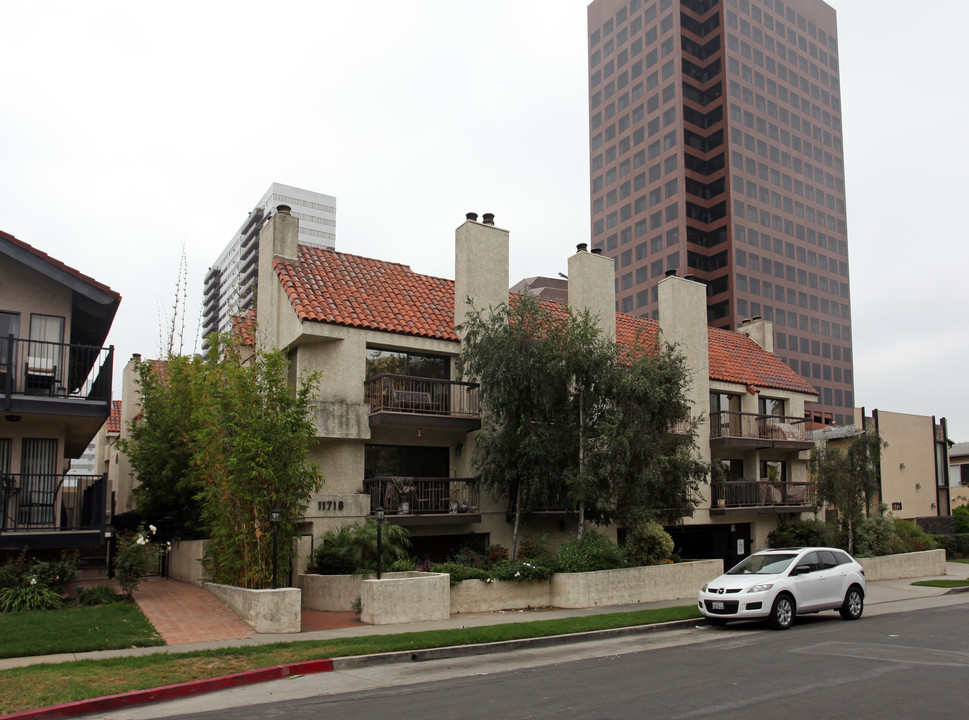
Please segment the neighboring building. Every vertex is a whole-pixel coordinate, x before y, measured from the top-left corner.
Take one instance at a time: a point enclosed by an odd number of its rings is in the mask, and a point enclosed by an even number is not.
[[[326,485],[309,503],[302,527],[301,557],[307,558],[313,539],[330,528],[369,517],[378,505],[386,510],[390,521],[410,528],[416,556],[441,557],[460,543],[511,543],[508,499],[490,497],[471,482],[476,431],[480,426],[478,386],[454,380],[462,341],[455,328],[467,316],[467,297],[479,308],[508,302],[508,232],[495,227],[490,215],[481,224],[472,216],[456,230],[455,281],[416,274],[408,266],[298,244],[299,220],[281,208],[263,228],[260,239],[257,348],[280,348],[288,353],[294,377],[311,370],[322,370],[316,442],[308,458],[320,465]],[[705,286],[681,277],[667,277],[660,286],[659,321],[615,313],[614,260],[581,247],[569,260],[569,300],[576,309],[588,308],[620,343],[631,343],[638,336],[678,343],[694,376],[689,396],[700,422],[699,451],[704,461],[714,457],[726,464],[730,481],[711,496],[709,488],[694,516],[672,531],[684,558],[721,556],[731,562],[766,544],[766,536],[781,516],[811,511],[807,480],[807,452],[813,445],[805,432],[804,405],[816,397],[812,387],[771,352],[771,325],[763,320],[746,324],[739,333],[706,326]],[[551,512],[532,515],[525,533],[559,542],[574,533],[573,515]]]
[[[949,450],[949,475],[950,491],[952,495],[953,506],[969,504],[969,442],[953,443]]]
[[[95,445],[95,441],[92,440],[79,458],[72,459],[69,464],[68,475],[92,475],[96,474],[95,469],[96,465],[95,460],[95,456],[96,450]]]
[[[564,278],[539,277],[524,278],[510,288],[509,292],[515,294],[529,293],[543,299],[567,302],[568,298],[568,280]]]
[[[245,312],[254,305],[258,268],[258,244],[259,232],[273,209],[280,205],[287,205],[300,220],[300,242],[307,245],[334,248],[336,240],[336,197],[274,182],[260,200],[207,273],[204,280],[202,330],[203,339],[214,332],[227,332],[231,330],[231,316]]]
[[[936,421],[936,417],[873,410],[869,417],[864,408],[856,408],[853,425],[829,427],[814,431],[813,436],[820,444],[845,445],[862,433],[861,428],[870,427],[877,430],[883,442],[879,472],[879,500],[893,516],[910,520],[951,515],[949,449],[945,417]]]
[[[656,319],[660,310],[658,284],[670,269],[705,282],[710,325],[735,329],[747,318],[762,317],[774,323],[776,353],[819,390],[819,402],[809,406],[809,418],[825,424],[850,424],[855,405],[836,11],[820,0],[595,0],[588,8],[589,89],[592,245],[616,260],[617,310]]]
[[[0,553],[77,548],[84,558],[106,559],[110,498],[107,480],[103,474],[68,475],[70,460],[80,458],[111,411],[113,348],[103,346],[121,299],[117,292],[7,233],[0,232],[0,403],[4,408],[0,423]]]

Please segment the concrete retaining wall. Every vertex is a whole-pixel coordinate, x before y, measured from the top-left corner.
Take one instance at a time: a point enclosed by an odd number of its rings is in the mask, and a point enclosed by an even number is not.
[[[297,585],[302,591],[302,606],[308,609],[326,611],[350,611],[355,599],[361,597],[361,585],[364,577],[360,575],[333,575],[299,574],[297,578]]]
[[[259,633],[299,633],[301,628],[301,591],[297,588],[289,588],[256,590],[205,582],[203,587],[215,596]]]
[[[202,561],[208,540],[197,540],[195,541],[174,541],[168,556],[168,577],[179,581],[201,585],[207,577]]]
[[[551,577],[551,606],[563,608],[580,608],[629,604],[689,598],[695,598],[702,584],[723,573],[723,560],[703,560],[698,561],[581,573],[557,573]]]
[[[498,581],[488,582],[480,580],[465,580],[450,588],[451,613],[468,613],[515,609],[548,607],[552,605],[549,581],[528,582]]]
[[[941,576],[946,574],[946,560],[945,551],[941,549],[868,558],[857,558],[858,562],[865,568],[866,581],[872,581]]]
[[[397,573],[383,573],[381,579],[366,579],[361,582],[361,621],[370,624],[391,624],[449,619],[451,613],[449,587],[449,578],[448,574],[413,572]]]

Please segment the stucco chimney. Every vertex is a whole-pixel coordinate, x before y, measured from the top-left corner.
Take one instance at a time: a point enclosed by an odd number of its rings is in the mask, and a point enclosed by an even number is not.
[[[486,311],[503,303],[507,304],[509,297],[509,232],[494,226],[494,216],[487,212],[483,217],[486,222],[479,223],[471,219],[469,212],[467,220],[455,230],[455,275],[454,314],[456,327],[463,323],[470,309],[469,302],[475,309]],[[463,337],[463,333],[459,329],[458,334]]]
[[[709,407],[709,347],[706,296],[706,286],[702,283],[671,275],[658,282],[658,293],[659,324],[662,342],[674,345],[685,357],[687,367],[691,374],[691,383],[687,393],[694,417],[707,414]],[[709,447],[700,442],[701,455],[708,459]]]
[[[736,331],[746,335],[765,350],[769,352],[773,352],[773,323],[765,320],[760,316],[756,316],[752,319],[743,321],[745,322]]]
[[[257,347],[261,350],[277,348],[277,331],[280,285],[272,266],[274,258],[278,257],[293,260],[298,257],[298,242],[299,220],[291,214],[290,206],[280,205],[261,230],[259,234],[259,260],[257,295]]]
[[[587,244],[582,243],[577,246],[577,251],[568,260],[568,303],[570,308],[578,313],[588,309],[602,331],[611,341],[616,337],[615,285],[615,259],[596,253],[586,252]]]

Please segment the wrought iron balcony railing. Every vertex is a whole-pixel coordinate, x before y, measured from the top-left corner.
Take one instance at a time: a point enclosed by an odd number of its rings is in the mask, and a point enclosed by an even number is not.
[[[379,505],[387,514],[412,515],[429,515],[475,513],[479,512],[479,489],[470,478],[424,478],[395,476],[375,478],[364,480],[364,491],[370,494],[372,513]]]
[[[365,380],[365,394],[372,413],[388,412],[418,414],[460,418],[477,418],[479,414],[479,386],[473,383],[452,381],[402,375],[380,374]]]
[[[59,531],[70,531],[104,529],[106,522],[107,492],[107,476],[74,475],[8,474],[0,477],[0,532]]]
[[[110,401],[113,361],[113,347],[106,348],[23,339],[10,336],[0,337],[0,395],[8,398],[13,395],[42,396],[69,399],[93,400],[106,402]]]
[[[805,482],[735,480],[711,487],[712,507],[741,508],[777,508],[781,510],[797,507],[810,507],[814,503],[809,483]]]
[[[804,418],[778,416],[726,411],[710,412],[710,439],[729,438],[739,438],[778,441],[809,441]]]

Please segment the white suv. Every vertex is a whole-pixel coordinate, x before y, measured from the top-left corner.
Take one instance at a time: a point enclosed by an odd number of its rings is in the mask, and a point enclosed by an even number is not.
[[[785,629],[790,626],[795,615],[837,609],[845,620],[861,618],[866,590],[866,582],[863,567],[843,550],[824,547],[766,549],[749,556],[726,573],[707,583],[700,589],[697,606],[711,625],[722,625],[731,620],[767,619],[773,629]]]

